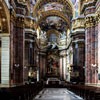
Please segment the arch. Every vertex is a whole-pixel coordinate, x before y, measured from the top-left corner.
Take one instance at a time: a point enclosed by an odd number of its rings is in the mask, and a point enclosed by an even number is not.
[[[6,31],[3,32],[6,33],[10,33],[10,15],[9,10],[5,1],[3,0],[1,1],[0,2],[0,6],[2,7],[2,11],[3,13],[1,15],[1,19],[5,18],[5,22],[3,23],[2,24],[4,28],[5,26]]]
[[[43,20],[50,16],[57,16],[61,18],[67,23],[69,28],[70,28],[70,20],[67,15],[66,17],[62,12],[54,10],[49,10],[51,11],[47,11],[43,13],[42,14],[42,15],[39,19],[37,23],[39,25],[42,21]]]
[[[34,12],[36,13],[41,7],[42,6],[48,3],[56,2],[62,4],[62,5],[66,5],[68,8],[69,6],[69,8],[72,13],[73,17],[75,16],[74,8],[72,2],[73,1],[67,0],[41,0],[37,1],[37,2],[34,7]]]

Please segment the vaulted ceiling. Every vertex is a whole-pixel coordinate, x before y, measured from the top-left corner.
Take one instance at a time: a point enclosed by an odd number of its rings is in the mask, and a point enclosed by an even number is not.
[[[62,35],[64,40],[65,38],[65,41],[61,41],[64,42],[66,42],[67,38],[66,40],[67,35],[67,30],[71,28],[71,21],[74,15],[74,12],[73,3],[75,3],[75,0],[70,1],[72,0],[38,0],[34,6],[33,11],[33,15],[36,19],[37,26],[39,26],[36,28],[39,28],[40,39],[42,42],[41,37],[43,40],[44,33],[46,36],[44,37],[48,39],[44,39],[47,40],[43,42],[50,42],[48,43],[52,42],[51,44],[56,42],[57,45],[58,43],[59,45],[58,41],[58,39],[60,43],[61,38],[62,40]],[[55,34],[58,33],[58,35],[53,35],[51,34]],[[49,31],[51,30],[56,30],[54,31]],[[47,33],[49,32],[49,37]],[[66,43],[62,43],[65,44],[66,46]],[[54,42],[53,40],[54,38]],[[55,40],[56,38],[56,41]]]

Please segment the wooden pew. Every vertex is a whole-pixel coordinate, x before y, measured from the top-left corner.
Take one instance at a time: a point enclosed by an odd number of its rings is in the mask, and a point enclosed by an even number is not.
[[[69,84],[65,86],[66,88],[75,93],[83,98],[85,99],[83,100],[100,100],[100,87],[91,86],[83,85],[78,84],[78,85]]]
[[[17,85],[17,86],[6,87],[0,88],[0,99],[2,96],[3,100],[32,100],[34,96],[36,96],[37,95],[39,91],[43,89],[43,84],[39,82],[32,84]]]

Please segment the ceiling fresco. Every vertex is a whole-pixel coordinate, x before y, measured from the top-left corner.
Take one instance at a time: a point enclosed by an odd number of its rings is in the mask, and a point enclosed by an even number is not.
[[[66,26],[67,22],[66,24],[65,21],[59,17],[55,16],[49,16],[51,17],[47,17],[47,19],[43,20],[40,25],[42,30],[47,31],[51,29],[54,29],[60,31],[58,32],[62,32],[66,30]]]
[[[31,2],[31,11],[34,13],[35,11],[35,14],[36,15],[32,14],[36,17],[38,25],[40,29],[39,35],[40,35],[39,37],[42,45],[49,45],[49,47],[52,45],[51,49],[53,47],[63,48],[64,47],[66,48],[67,42],[69,38],[68,36],[67,38],[67,31],[70,30],[70,26],[72,18],[74,17],[74,13],[75,13],[75,17],[77,17],[79,13],[79,0],[30,0]],[[50,31],[51,30],[56,30],[58,35],[57,36],[55,31]],[[49,30],[50,34],[49,32],[49,35],[47,34]],[[62,46],[63,43],[63,47]]]
[[[57,3],[53,2],[54,3],[49,3],[43,6],[44,10],[44,11],[51,10],[56,10],[63,11],[64,7],[62,4]]]

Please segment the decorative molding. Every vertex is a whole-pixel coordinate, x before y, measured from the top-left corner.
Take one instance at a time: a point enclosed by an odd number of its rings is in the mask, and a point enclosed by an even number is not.
[[[25,41],[32,42],[36,42],[32,39],[25,39]]]
[[[60,56],[67,56],[67,51],[66,50],[62,50],[61,52],[60,50]]]
[[[74,9],[72,2],[69,0],[38,0],[34,7],[34,11],[36,14],[38,10],[45,4],[55,2],[59,3],[63,5],[67,5],[65,6],[68,7],[71,12],[72,10],[72,14],[74,17],[74,12],[75,14]]]
[[[79,18],[75,19],[72,20],[72,30],[75,31],[77,29],[84,29],[85,27],[84,23],[85,24],[84,20],[84,16],[83,18]]]
[[[17,0],[19,4],[20,3],[24,5],[26,5],[26,1],[28,0]]]
[[[28,28],[25,27],[24,31],[25,29],[25,33],[30,33],[35,34],[36,33],[35,30]]]
[[[82,14],[84,12],[86,8],[90,7],[95,5],[96,1],[94,0],[83,0],[81,10]]]
[[[47,33],[46,33],[49,38],[50,34],[54,33],[55,34],[57,35],[55,36],[59,36],[59,31],[58,31],[54,29],[50,29],[52,30],[48,30]]]
[[[72,34],[71,34],[71,37],[73,35],[79,34],[79,33],[82,34],[82,33],[85,33],[85,28],[77,28],[78,29],[72,30],[72,32],[71,32]],[[80,32],[81,32],[81,33]]]
[[[29,17],[25,17],[25,27],[27,28],[34,29],[34,23],[33,19]]]
[[[85,40],[83,39],[79,39],[71,41],[74,43],[81,42],[85,42]]]
[[[0,37],[9,37],[11,35],[8,33],[0,33]]]
[[[15,10],[11,5],[10,14],[10,22],[11,20],[14,24],[16,18],[16,14]]]
[[[97,25],[100,21],[100,4],[99,0],[98,1],[96,4],[96,23]]]
[[[95,26],[95,15],[93,14],[86,16],[85,20],[85,24],[86,28]]]
[[[97,13],[96,15],[95,22],[96,20],[96,24],[97,26],[100,21],[100,13]]]
[[[85,10],[84,15],[86,15],[90,14],[95,13],[95,7],[96,9],[95,5],[93,6],[87,7]]]
[[[25,8],[17,7],[16,8],[16,13],[20,15],[25,15]]]
[[[16,19],[16,27],[24,28],[25,24],[24,22],[25,20],[23,16],[17,16]]]

